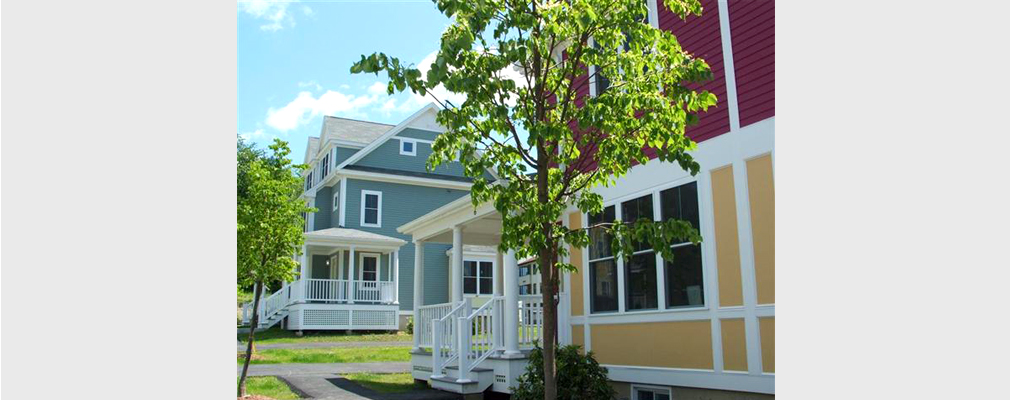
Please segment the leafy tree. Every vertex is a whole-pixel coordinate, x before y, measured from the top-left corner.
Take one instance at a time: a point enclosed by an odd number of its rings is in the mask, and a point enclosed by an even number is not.
[[[544,399],[556,400],[555,345],[557,334],[557,289],[561,271],[573,271],[575,266],[563,261],[568,246],[587,247],[589,228],[569,229],[560,220],[569,205],[589,214],[602,211],[602,198],[591,189],[612,184],[635,164],[647,164],[652,153],[662,162],[675,162],[694,175],[700,168],[688,152],[697,146],[684,133],[687,126],[698,122],[695,114],[717,103],[713,93],[689,89],[686,84],[703,82],[712,76],[708,64],[684,51],[671,33],[653,28],[647,21],[648,8],[644,0],[549,0],[533,2],[514,0],[435,0],[436,7],[452,20],[442,35],[439,51],[424,77],[419,69],[379,52],[362,58],[351,67],[351,73],[387,73],[389,93],[408,90],[433,97],[443,108],[436,119],[448,129],[434,141],[428,168],[458,159],[474,182],[470,192],[475,206],[490,201],[503,218],[500,250],[515,249],[519,257],[537,256],[542,267],[544,312]],[[669,244],[678,239],[701,242],[698,233],[687,221],[612,221],[595,226],[612,234],[615,254],[627,257],[635,243],[648,242],[668,260],[674,259]],[[702,12],[699,0],[667,0],[659,2],[683,19]],[[603,78],[609,80],[610,88],[592,98],[579,95],[579,87]],[[466,97],[462,104],[453,104],[437,96],[437,86]],[[494,169],[503,180],[492,183],[482,175],[487,168]],[[520,77],[510,79],[511,71],[518,71]]]
[[[261,149],[256,147],[254,143],[246,141],[241,135],[237,135],[237,194],[238,204],[242,204],[248,196],[249,178],[249,170],[251,165],[254,161],[265,157],[265,152]],[[243,284],[241,278],[238,283],[238,290],[241,292],[251,292],[252,288],[252,283],[247,283]]]
[[[240,287],[252,284],[254,288],[253,313],[244,364],[238,386],[238,396],[244,396],[247,373],[254,346],[255,333],[259,320],[258,315],[260,299],[265,282],[292,279],[298,263],[293,256],[300,253],[303,240],[303,213],[316,211],[304,204],[297,196],[301,188],[300,172],[305,169],[306,165],[292,165],[288,157],[290,150],[285,142],[275,138],[270,157],[257,156],[248,158],[243,172],[242,149],[241,141],[239,147],[239,190],[245,189],[244,196],[240,193],[237,210],[238,232],[238,280]]]
[[[579,353],[580,346],[574,345],[560,346],[557,351],[557,383],[559,400],[612,400],[615,396],[615,392],[608,382],[607,369],[599,364],[591,352],[584,355]],[[528,362],[525,372],[517,380],[517,385],[511,388],[513,392],[512,396],[513,400],[527,400],[542,399],[544,395],[544,356],[541,348],[537,345],[529,354]]]

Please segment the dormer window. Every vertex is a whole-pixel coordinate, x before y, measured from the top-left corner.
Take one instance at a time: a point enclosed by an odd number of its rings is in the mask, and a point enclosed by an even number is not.
[[[407,139],[400,139],[400,149],[399,154],[402,155],[416,156],[416,141]]]

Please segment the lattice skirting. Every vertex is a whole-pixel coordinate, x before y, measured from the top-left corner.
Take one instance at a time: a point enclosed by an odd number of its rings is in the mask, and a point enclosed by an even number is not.
[[[302,309],[291,312],[289,316],[289,329],[398,329],[397,313],[395,309],[390,310],[348,309]]]

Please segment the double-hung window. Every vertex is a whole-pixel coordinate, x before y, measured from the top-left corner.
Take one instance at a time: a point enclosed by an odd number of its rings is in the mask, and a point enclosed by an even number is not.
[[[669,388],[654,387],[646,386],[632,385],[632,400],[671,400],[671,392]]]
[[[328,174],[329,170],[329,154],[328,154],[323,158],[322,163],[322,177],[324,177]]]
[[[674,260],[665,260],[665,271],[667,307],[704,306],[704,292],[701,247],[686,241],[672,245],[674,256]],[[695,229],[699,229],[700,225],[697,184],[693,182],[687,184],[660,191],[661,216],[664,221],[673,218],[690,222]]]
[[[362,190],[361,201],[361,218],[360,225],[364,227],[381,227],[381,215],[382,193],[377,191]]]
[[[493,290],[493,263],[489,261],[468,261],[464,261],[463,276],[463,282],[464,294],[477,295],[491,295]]]
[[[624,264],[625,280],[625,309],[630,310],[657,309],[658,305],[656,265],[655,252],[644,242],[633,243],[634,252],[630,258],[625,258]],[[621,203],[622,221],[632,223],[640,219],[653,220],[653,206],[651,194]]]
[[[607,233],[607,228],[602,226],[594,227],[592,226],[603,223],[612,223],[615,219],[615,206],[607,206],[601,213],[588,216],[590,241],[589,248],[589,268],[591,292],[590,302],[591,312],[597,312],[618,311],[617,279],[617,266],[611,250],[612,237]]]

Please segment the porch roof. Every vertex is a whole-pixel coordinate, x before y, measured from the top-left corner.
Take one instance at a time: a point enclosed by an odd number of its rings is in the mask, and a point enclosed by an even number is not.
[[[407,243],[405,240],[364,231],[346,228],[329,228],[305,233],[306,245],[327,245],[331,246],[348,245],[355,245],[386,248],[399,248]]]
[[[452,227],[459,226],[464,230],[464,243],[476,245],[496,246],[500,241],[502,219],[491,203],[485,203],[475,208],[472,203],[470,195],[466,195],[426,214],[397,228],[398,232],[412,236],[414,241],[452,244]]]

